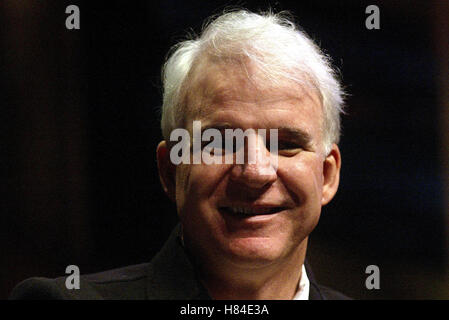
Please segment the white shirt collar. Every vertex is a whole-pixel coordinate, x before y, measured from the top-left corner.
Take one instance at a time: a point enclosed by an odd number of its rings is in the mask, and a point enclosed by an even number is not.
[[[308,278],[304,264],[302,265],[302,269],[301,278],[298,287],[298,289],[294,297],[293,296],[293,300],[309,300],[310,282]]]

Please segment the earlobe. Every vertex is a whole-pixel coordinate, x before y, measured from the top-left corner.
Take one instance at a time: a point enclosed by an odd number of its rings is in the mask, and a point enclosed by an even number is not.
[[[170,151],[165,139],[158,144],[157,149],[157,156],[158,170],[161,183],[164,190],[168,197],[173,201],[175,201],[175,194],[176,178],[175,180],[176,166],[170,162]]]
[[[335,144],[333,144],[331,151],[326,157],[323,164],[323,183],[322,204],[323,206],[330,202],[335,195],[338,189],[339,183],[341,164],[341,155],[338,146]]]

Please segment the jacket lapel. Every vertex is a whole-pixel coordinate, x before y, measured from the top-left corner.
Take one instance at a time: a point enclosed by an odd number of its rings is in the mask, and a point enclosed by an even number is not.
[[[179,238],[180,230],[180,225],[178,224],[161,250],[154,258],[151,262],[147,273],[148,277],[147,288],[147,299],[176,300],[181,300],[210,299],[206,291],[198,280],[193,267],[187,256]]]
[[[313,272],[306,258],[305,262],[305,266],[308,278],[309,278],[310,283],[309,300],[326,300],[326,298],[321,291],[317,283]]]

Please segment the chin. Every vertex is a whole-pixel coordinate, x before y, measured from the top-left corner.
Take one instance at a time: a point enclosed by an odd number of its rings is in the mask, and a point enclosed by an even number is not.
[[[285,255],[286,249],[275,239],[255,237],[246,237],[244,238],[239,238],[228,240],[225,251],[228,258],[232,263],[242,265],[249,265],[253,267],[266,265],[278,260]]]

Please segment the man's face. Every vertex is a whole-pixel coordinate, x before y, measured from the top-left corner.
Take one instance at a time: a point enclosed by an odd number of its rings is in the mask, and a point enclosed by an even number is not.
[[[323,198],[323,165],[325,158],[322,153],[322,108],[318,97],[312,90],[308,91],[288,82],[280,87],[274,87],[262,80],[248,80],[248,74],[258,79],[257,73],[248,66],[244,68],[238,64],[217,64],[197,69],[186,100],[192,115],[186,119],[186,128],[192,133],[192,122],[200,119],[202,128],[261,129],[266,129],[268,135],[269,129],[278,129],[278,154],[277,168],[267,161],[241,164],[182,164],[175,167],[175,193],[178,212],[183,228],[184,240],[196,257],[225,265],[229,263],[238,266],[257,267],[281,261],[305,249],[307,237],[317,224],[322,205],[331,199]],[[266,160],[270,159],[268,138],[266,147],[260,140],[255,150]]]

